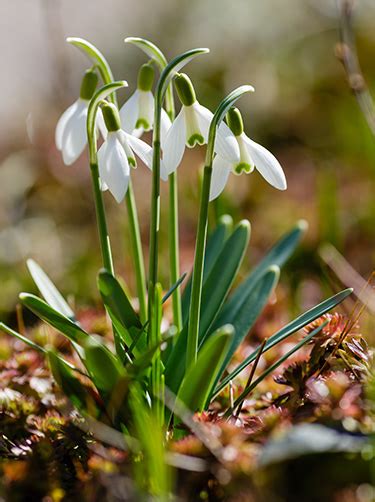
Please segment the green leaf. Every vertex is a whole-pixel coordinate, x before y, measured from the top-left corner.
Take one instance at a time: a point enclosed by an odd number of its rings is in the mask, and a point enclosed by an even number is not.
[[[289,351],[280,358],[273,364],[267,368],[264,372],[247,387],[236,400],[231,408],[225,413],[225,417],[229,416],[242,402],[253,389],[262,381],[282,364],[292,355],[302,347],[308,343],[313,337],[321,331],[328,322],[328,320],[319,326],[305,337],[299,342]]]
[[[39,352],[45,353],[47,352],[45,348],[37,344],[30,340],[26,337],[10,328],[4,324],[5,323],[0,322],[0,330],[10,335],[15,337],[35,350]]]
[[[218,373],[219,372],[233,336],[234,331],[232,325],[227,325],[220,328],[213,335],[204,345],[198,355],[196,362],[186,373],[178,393],[177,398],[185,404],[192,412],[197,411],[202,411],[210,394]]]
[[[203,279],[203,284],[204,284],[215,263],[215,262],[223,248],[224,244],[232,230],[233,226],[233,219],[228,215],[223,215],[219,220],[217,226],[208,238],[205,255]],[[192,277],[191,275],[186,285],[182,297],[182,307],[183,323],[186,323],[189,312],[192,282]]]
[[[243,259],[250,237],[250,225],[247,220],[243,220],[236,227],[232,234],[225,243],[222,250],[215,263],[204,285],[202,293],[202,308],[199,332],[199,348],[203,344],[207,331],[210,327],[221,307],[228,293]],[[177,339],[177,341],[167,362],[165,375],[166,379],[166,384],[172,391],[176,393],[183,378],[185,369],[185,356],[188,330],[186,324]]]
[[[101,269],[98,275],[98,286],[103,302],[115,328],[114,333],[116,345],[123,343],[128,347],[131,346],[136,337],[143,328],[142,324],[138,316],[134,310],[127,296],[116,278],[111,273],[104,269]],[[139,341],[134,349],[135,353],[142,352],[146,345],[145,334]],[[117,336],[121,340],[116,340]]]
[[[32,277],[41,294],[49,305],[54,309],[66,317],[75,322],[75,314],[51,280],[38,264],[33,259],[27,259],[27,266]]]
[[[240,309],[231,319],[231,323],[234,329],[234,335],[220,371],[217,378],[215,386],[235,352],[244,339],[264,308],[278,281],[280,273],[280,269],[275,265],[270,267],[268,271],[256,282],[243,303]]]
[[[24,293],[19,294],[20,302],[40,318],[59,331],[67,337],[71,341],[82,346],[85,341],[89,336],[81,327],[59,312],[54,309],[41,299],[32,294]]]
[[[170,288],[163,297],[162,299],[162,303],[165,303],[168,299],[174,292],[182,283],[186,277],[187,273],[185,271],[180,277]]]
[[[285,326],[269,338],[263,350],[264,353],[285,339],[324,314],[336,306],[352,293],[353,289],[349,288],[329,298],[301,315],[290,323]],[[249,364],[255,360],[260,347],[259,347],[251,354],[220,383],[215,390],[215,396]]]
[[[268,270],[271,265],[276,265],[281,268],[294,251],[307,227],[307,223],[303,220],[300,220],[293,229],[280,240],[276,244],[267,254],[263,259],[233,293],[222,309],[212,329],[214,329],[226,323],[230,323],[233,318],[236,317],[238,312],[242,307],[243,302],[245,302],[254,286],[261,276]]]
[[[121,363],[111,351],[93,336],[89,336],[84,342],[85,358],[84,363],[88,372],[91,377],[94,384],[99,391],[109,393],[114,389],[119,380],[125,377],[125,372]]]
[[[87,412],[89,409],[92,415],[97,409],[97,405],[85,386],[74,376],[68,364],[53,351],[47,351],[48,358],[53,377],[58,385],[76,408],[82,411]]]
[[[15,337],[32,348],[33,349],[44,354],[47,354],[47,349],[37,344],[21,334],[5,325],[4,323],[0,322],[0,330],[10,335]],[[62,362],[64,364],[69,368],[74,371],[78,371],[76,367],[70,363],[66,361],[58,355],[56,355]]]

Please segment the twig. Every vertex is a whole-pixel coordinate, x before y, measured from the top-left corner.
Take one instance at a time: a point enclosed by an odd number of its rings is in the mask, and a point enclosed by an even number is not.
[[[338,0],[340,28],[340,41],[336,47],[336,55],[343,65],[346,72],[349,85],[356,98],[369,127],[372,133],[375,135],[375,105],[368,88],[360,66],[356,47],[353,26],[353,20],[354,0]]]

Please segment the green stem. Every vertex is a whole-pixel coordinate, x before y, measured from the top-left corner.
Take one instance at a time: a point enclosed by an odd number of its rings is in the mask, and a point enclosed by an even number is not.
[[[92,177],[96,215],[99,236],[101,249],[104,268],[108,270],[112,274],[114,274],[114,270],[111,249],[108,231],[102,194],[100,187],[98,165],[97,161],[90,162],[90,169]]]
[[[146,282],[142,246],[138,219],[133,187],[130,179],[128,190],[126,196],[126,202],[128,214],[129,224],[130,238],[135,269],[137,290],[139,301],[139,311],[142,324],[146,323],[147,315],[146,288]]]
[[[201,299],[203,280],[204,257],[205,253],[208,221],[208,213],[210,186],[212,173],[212,161],[204,169],[198,224],[195,253],[192,282],[191,300],[190,305],[187,347],[186,356],[186,368],[189,368],[191,364],[195,363],[197,357],[198,347],[199,324],[201,303]]]
[[[179,234],[178,211],[178,194],[177,173],[173,172],[169,177],[169,250],[170,268],[171,286],[177,282],[180,276],[179,257]],[[174,323],[178,330],[180,333],[182,329],[182,312],[180,287],[177,287],[172,295],[173,315]]]

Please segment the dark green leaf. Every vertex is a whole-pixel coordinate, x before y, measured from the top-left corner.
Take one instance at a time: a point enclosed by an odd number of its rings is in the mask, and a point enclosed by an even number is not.
[[[223,248],[224,244],[232,230],[233,224],[232,218],[228,215],[223,215],[219,220],[217,225],[212,234],[208,237],[205,255],[203,279],[203,284],[204,284],[215,262]],[[182,306],[183,322],[185,325],[189,312],[190,300],[191,294],[192,278],[191,275],[182,295]]]
[[[269,338],[263,350],[265,352],[299,330],[324,314],[336,306],[352,293],[353,289],[346,289],[324,301],[301,315],[290,323],[285,326]],[[247,366],[256,359],[259,347],[251,354],[216,387],[215,394],[216,395]]]

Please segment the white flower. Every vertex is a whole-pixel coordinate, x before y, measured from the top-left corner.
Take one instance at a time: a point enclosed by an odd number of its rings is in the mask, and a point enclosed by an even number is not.
[[[238,175],[244,173],[251,173],[256,168],[267,182],[279,190],[285,190],[287,187],[286,179],[281,165],[271,152],[259,144],[250,139],[243,131],[242,119],[240,113],[237,109],[231,109],[227,116],[228,123],[230,124],[232,131],[236,134],[235,138],[239,147],[240,157],[238,162],[229,162],[219,154],[214,158],[210,190],[210,202],[218,197],[224,189],[231,172]]]
[[[152,148],[147,144],[141,140],[127,133],[120,128],[120,121],[117,110],[113,105],[108,103],[102,107],[106,125],[108,129],[108,134],[106,139],[98,151],[98,160],[99,172],[102,186],[102,190],[109,190],[119,204],[122,201],[128,189],[131,167],[136,167],[135,153],[150,169],[152,161]]]
[[[62,152],[63,160],[66,165],[71,165],[77,160],[82,153],[87,143],[87,139],[86,124],[88,108],[90,100],[95,91],[98,78],[94,71],[88,69],[83,78],[81,87],[80,98],[73,103],[61,116],[57,124],[55,134],[55,141],[57,149]],[[104,137],[106,134],[106,130],[100,109],[97,115],[97,125]]]
[[[175,79],[176,88],[182,103],[182,107],[180,112],[174,121],[167,134],[164,143],[162,143],[163,155],[163,162],[167,173],[170,174],[175,171],[182,159],[185,150],[185,146],[192,148],[197,144],[201,145],[207,143],[210,124],[213,117],[213,113],[199,103],[196,99],[194,90],[190,80],[185,74],[179,74]],[[236,163],[239,159],[240,154],[238,144],[233,134],[227,125],[222,122],[217,131],[214,149],[218,154],[229,162]]]
[[[154,69],[152,65],[148,64],[144,64],[140,69],[138,77],[137,89],[125,103],[120,110],[120,115],[122,127],[124,131],[134,136],[139,137],[146,131],[150,131],[153,127],[154,117],[154,97],[151,90],[154,78]],[[167,132],[171,125],[170,118],[164,109],[161,110],[161,139],[164,140]]]

